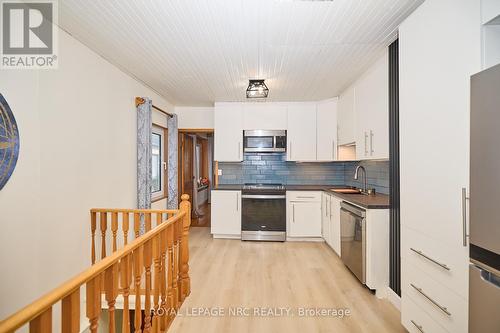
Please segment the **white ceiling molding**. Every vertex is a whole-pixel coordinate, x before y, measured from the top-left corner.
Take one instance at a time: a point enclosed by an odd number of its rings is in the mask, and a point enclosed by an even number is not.
[[[96,1],[62,0],[60,6],[60,26],[99,54],[157,91],[174,105],[207,106],[217,101],[244,101],[249,79],[264,79],[270,91],[267,101],[307,101],[320,100],[336,96],[374,62],[388,44],[395,38],[398,25],[424,0],[335,0],[331,1],[255,0],[181,0],[160,1],[108,0]]]

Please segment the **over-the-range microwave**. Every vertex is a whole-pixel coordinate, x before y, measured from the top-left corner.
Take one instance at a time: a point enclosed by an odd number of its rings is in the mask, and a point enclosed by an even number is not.
[[[260,152],[265,153],[286,152],[286,146],[287,142],[286,135],[286,130],[244,130],[244,152]]]

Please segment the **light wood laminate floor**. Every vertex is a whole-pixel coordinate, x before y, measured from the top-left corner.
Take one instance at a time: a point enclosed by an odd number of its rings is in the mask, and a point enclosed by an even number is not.
[[[324,243],[298,242],[275,243],[253,242],[242,242],[238,240],[213,240],[209,228],[190,228],[190,257],[191,294],[184,303],[168,332],[365,332],[405,332],[400,323],[400,314],[388,301],[377,299],[367,288],[363,287],[347,269],[335,253]],[[344,318],[316,316],[299,317],[300,308],[313,308],[330,309],[347,308],[352,313]],[[254,315],[255,308],[263,308],[267,311],[274,310],[268,308],[289,308],[291,316],[269,317]],[[251,316],[230,316],[229,311],[238,307],[246,310]],[[205,316],[206,307],[214,312],[216,308],[224,309],[214,316]]]

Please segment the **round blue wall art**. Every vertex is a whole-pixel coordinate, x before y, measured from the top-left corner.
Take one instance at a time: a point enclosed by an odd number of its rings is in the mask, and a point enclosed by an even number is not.
[[[15,168],[17,162],[19,151],[19,131],[13,114],[7,102],[4,98],[2,94],[0,94],[0,190],[3,188],[11,176]]]

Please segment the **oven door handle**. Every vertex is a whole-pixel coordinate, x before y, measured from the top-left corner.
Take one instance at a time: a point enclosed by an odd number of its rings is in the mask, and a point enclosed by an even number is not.
[[[255,199],[259,200],[274,199],[286,199],[286,196],[284,195],[242,195],[242,199]]]

